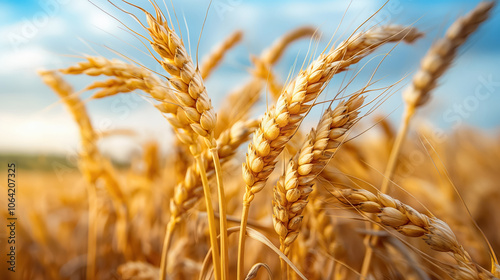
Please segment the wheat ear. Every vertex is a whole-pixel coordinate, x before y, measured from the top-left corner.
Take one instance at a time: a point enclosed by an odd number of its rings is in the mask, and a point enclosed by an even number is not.
[[[125,254],[127,243],[127,211],[125,199],[111,165],[104,158],[100,153],[97,147],[97,137],[83,103],[73,91],[72,87],[58,75],[56,71],[45,71],[43,70],[38,72],[46,84],[55,92],[59,95],[77,123],[80,131],[82,147],[81,159],[79,165],[81,171],[88,182],[87,187],[88,192],[89,214],[88,244],[87,263],[87,279],[93,279],[95,275],[96,243],[97,242],[96,229],[97,208],[96,201],[97,196],[96,189],[98,183],[98,179],[102,178],[106,189],[111,196],[118,217],[117,228],[117,234],[119,247]]]
[[[110,60],[103,57],[86,56],[86,60],[68,68],[59,70],[61,73],[74,75],[83,74],[91,76],[96,76],[103,75],[115,78],[103,82],[98,80],[85,88],[88,89],[101,89],[94,94],[93,98],[99,98],[106,97],[122,93],[127,93],[136,90],[141,90],[147,93],[154,99],[161,102],[155,106],[160,111],[166,115],[166,118],[173,127],[178,139],[187,146],[195,145],[198,137],[191,127],[190,122],[185,112],[181,106],[177,105],[177,100],[174,94],[175,89],[167,82],[160,79],[149,70],[115,59]]]
[[[454,279],[492,279],[494,275],[475,264],[468,253],[458,242],[454,233],[445,222],[434,217],[430,217],[417,211],[409,206],[383,193],[374,194],[366,190],[360,189],[344,189],[334,188],[331,192],[340,202],[349,207],[353,207],[362,212],[377,214],[380,224],[387,227],[393,228],[403,235],[410,237],[424,237],[425,242],[429,245],[431,249],[442,252],[449,252],[456,261],[458,266],[454,273]]]
[[[39,71],[43,81],[49,86],[62,98],[67,107],[77,122],[79,126],[83,150],[80,167],[84,176],[87,180],[88,205],[89,209],[87,247],[86,279],[93,279],[95,275],[96,245],[97,241],[97,231],[96,224],[97,212],[96,193],[95,184],[98,176],[96,170],[92,168],[95,156],[97,158],[97,148],[95,144],[97,139],[89,118],[81,101],[78,97],[74,95],[72,87],[53,71]],[[88,164],[83,164],[86,160]]]
[[[150,43],[152,47],[160,56],[162,60],[158,60],[162,66],[171,76],[169,80],[172,85],[176,90],[175,94],[181,106],[184,110],[192,128],[197,134],[204,138],[212,155],[216,173],[219,204],[219,213],[221,244],[220,250],[221,254],[220,265],[216,255],[213,253],[214,266],[219,265],[223,270],[219,273],[220,268],[215,269],[217,279],[217,274],[221,275],[221,279],[226,279],[229,267],[228,260],[228,254],[226,201],[222,177],[222,171],[217,151],[217,144],[214,134],[216,122],[216,116],[205,88],[201,74],[198,68],[195,68],[191,58],[188,53],[182,41],[170,27],[163,17],[158,7],[154,6],[156,14],[156,18],[143,9],[139,7],[146,15],[148,26],[146,29],[151,37]],[[211,231],[212,246],[217,245],[217,239],[216,232]],[[209,207],[207,207],[208,218],[213,224],[214,220],[214,214],[209,212]],[[208,181],[207,178],[202,178],[202,181]],[[205,194],[209,191],[208,185]],[[202,160],[196,160],[201,164]],[[199,170],[203,170],[202,165]]]
[[[240,31],[236,31],[226,38],[221,44],[216,46],[202,61],[200,67],[200,71],[204,80],[208,77],[219,64],[222,60],[225,54],[239,42],[240,42],[244,34]]]
[[[479,3],[476,8],[463,17],[456,20],[448,29],[444,37],[439,40],[432,46],[424,57],[421,62],[421,67],[418,72],[414,75],[412,83],[404,92],[403,96],[406,106],[405,112],[403,116],[403,123],[392,150],[389,162],[381,189],[382,192],[386,192],[396,164],[401,144],[404,140],[410,120],[414,114],[416,109],[427,103],[430,98],[432,90],[436,87],[439,79],[446,71],[450,66],[456,56],[458,48],[465,43],[468,38],[489,16],[491,11],[495,4],[493,1]]]
[[[238,279],[243,279],[244,246],[245,236],[249,207],[256,193],[260,192],[264,187],[268,178],[274,169],[278,156],[297,129],[304,116],[312,107],[312,103],[320,94],[334,74],[344,71],[351,65],[357,62],[383,44],[389,42],[402,41],[411,42],[422,35],[414,28],[391,25],[374,28],[365,32],[357,33],[326,54],[322,54],[295,78],[284,90],[277,101],[276,105],[267,111],[259,127],[254,134],[253,141],[249,144],[246,161],[243,165],[243,177],[246,184],[246,188],[243,200],[243,206],[239,244],[238,263]]]
[[[283,54],[287,46],[298,39],[310,37],[316,33],[315,27],[303,26],[290,31],[279,38],[268,48],[261,53],[260,57],[255,57],[252,59],[255,65],[253,75],[267,82],[269,91],[276,101],[278,99],[281,93],[282,86],[278,83],[277,79],[271,70],[272,66],[276,63]]]
[[[265,80],[270,86],[271,92],[280,91],[282,88],[271,82],[275,80],[274,76],[271,72],[271,68],[281,57],[288,46],[295,41],[302,38],[308,37],[313,35],[315,30],[310,27],[300,27],[287,33],[275,41],[258,56],[251,58],[254,64],[252,71],[253,78],[240,88],[230,94],[225,98],[217,117],[217,121],[216,135],[225,128],[232,125],[236,122],[247,118],[250,110],[255,104],[259,100],[260,94],[265,85]]]
[[[342,143],[342,138],[359,119],[359,109],[363,103],[364,99],[360,92],[350,98],[349,100],[341,102],[334,110],[328,108],[323,115],[316,129],[312,129],[302,147],[295,156],[288,164],[284,173],[279,179],[273,190],[274,195],[273,202],[273,217],[274,227],[280,238],[280,250],[287,256],[289,256],[291,243],[297,238],[303,217],[302,213],[308,202],[309,195],[313,190],[314,181],[324,167],[333,156]]]
[[[456,55],[457,49],[466,42],[467,38],[488,18],[491,10],[496,3],[492,1],[478,3],[476,8],[463,17],[456,20],[448,29],[444,37],[439,40],[432,46],[424,57],[421,62],[421,67],[418,72],[414,75],[412,83],[403,93],[403,98],[406,104],[401,125],[393,145],[388,161],[380,191],[383,193],[387,193],[391,179],[395,170],[402,145],[408,132],[410,121],[414,115],[417,108],[422,106],[428,102],[431,92],[436,86],[439,79],[450,66]],[[371,246],[367,246],[362,268],[361,275],[366,277],[370,265],[372,254]],[[365,242],[370,242],[373,246],[376,242],[378,237],[367,236]]]
[[[178,139],[187,146],[195,145],[198,137],[191,127],[190,122],[185,112],[181,106],[177,105],[177,100],[174,94],[175,89],[167,82],[160,79],[149,70],[115,59],[107,59],[103,57],[86,56],[86,60],[68,68],[59,70],[61,73],[73,75],[84,74],[91,76],[96,76],[103,75],[112,77],[114,78],[103,82],[98,80],[85,88],[88,89],[101,89],[94,94],[93,98],[100,98],[107,97],[121,93],[127,93],[136,90],[141,90],[147,93],[154,99],[161,102],[155,106],[161,112],[166,114],[166,118],[173,127]]]
[[[162,112],[168,114],[167,119],[172,125],[177,136],[180,141],[188,146],[191,153],[195,158],[201,157],[196,160],[196,164],[204,164],[200,154],[202,149],[197,142],[198,137],[194,130],[188,117],[188,111],[181,106],[174,104],[183,98],[186,103],[191,98],[185,95],[179,94],[175,95],[176,89],[173,89],[171,85],[164,82],[159,79],[148,70],[116,60],[110,60],[100,57],[86,57],[88,61],[79,63],[69,68],[60,71],[66,74],[85,74],[94,76],[101,75],[114,76],[116,81],[111,84],[124,84],[124,86],[114,87],[108,87],[110,81],[103,83],[97,82],[92,84],[87,88],[95,88],[104,87],[104,89],[96,93],[97,97],[102,96],[108,96],[123,92],[129,92],[136,89],[140,89],[146,92],[161,102],[155,107]],[[216,235],[215,220],[213,213],[213,207],[207,204],[207,213],[209,220],[209,227],[211,234],[211,246],[217,245]],[[166,275],[166,260],[168,244],[164,244],[160,272],[162,280]],[[171,233],[174,229],[167,225],[165,240],[171,240]],[[211,197],[208,185],[203,184],[205,196]],[[205,173],[200,165],[198,174],[202,177]],[[218,247],[214,249],[214,256],[219,256]],[[206,199],[206,201],[211,203],[212,199]],[[208,182],[208,180],[202,179],[202,182]],[[218,266],[218,260],[214,262]]]

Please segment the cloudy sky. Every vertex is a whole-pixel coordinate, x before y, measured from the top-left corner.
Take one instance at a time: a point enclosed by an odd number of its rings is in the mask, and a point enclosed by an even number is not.
[[[5,0],[0,2],[0,120],[0,153],[66,153],[77,149],[79,136],[76,126],[55,95],[41,81],[36,73],[37,69],[54,69],[66,67],[81,60],[81,56],[87,54],[117,58],[118,53],[136,60],[157,71],[162,69],[144,52],[147,48],[118,21],[135,30],[141,31],[141,27],[128,16],[103,0],[65,0],[13,1]],[[200,58],[232,31],[239,29],[244,31],[244,41],[227,55],[222,67],[205,83],[216,109],[226,94],[249,78],[250,54],[258,54],[276,38],[294,27],[311,25],[319,28],[323,36],[317,50],[324,48],[337,29],[334,39],[344,38],[383,5],[385,1],[355,0],[350,4],[346,1],[280,1],[213,0],[199,47]],[[492,17],[460,51],[454,66],[441,81],[442,86],[436,89],[432,102],[421,112],[420,117],[450,130],[460,123],[492,130],[500,126],[500,54],[498,46],[500,42],[500,14],[497,6]],[[365,27],[381,23],[413,24],[426,33],[426,37],[413,45],[399,45],[384,61],[375,76],[381,86],[386,86],[412,74],[418,67],[419,61],[433,41],[441,36],[452,21],[475,6],[477,1],[421,1],[395,0],[388,3]],[[170,137],[169,125],[146,100],[137,95],[126,95],[102,100],[89,101],[87,105],[94,124],[99,129],[133,129],[138,135],[131,138],[115,137],[102,142],[103,148],[116,155],[129,156],[146,138],[155,137],[168,144]],[[196,57],[196,47],[209,1],[202,0],[172,1],[184,39],[188,38],[192,56]],[[305,40],[290,47],[275,70],[284,81],[296,62],[300,64],[306,58],[309,42]],[[393,110],[401,105],[400,92],[395,92],[394,96],[381,107],[377,114],[388,115],[396,123],[402,110]],[[380,54],[364,61],[367,65],[350,87],[354,90],[366,82],[381,58]],[[83,89],[91,80],[82,77],[67,77],[76,90]],[[144,19],[140,12],[120,1],[116,0],[117,4]],[[146,1],[131,1],[150,10],[151,5]],[[339,88],[333,83],[327,91],[331,97]],[[169,12],[174,13],[170,1],[166,1]],[[390,51],[391,45],[378,52],[383,53]],[[399,85],[403,86],[411,80],[407,78]],[[90,94],[84,93],[81,98],[86,99]]]

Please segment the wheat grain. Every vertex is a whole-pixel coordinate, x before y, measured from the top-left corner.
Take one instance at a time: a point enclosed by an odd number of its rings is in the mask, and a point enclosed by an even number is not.
[[[458,268],[454,272],[454,279],[492,279],[493,275],[475,264],[467,252],[458,242],[453,232],[445,222],[434,217],[430,217],[424,214],[417,212],[416,210],[385,194],[381,193],[377,195],[365,190],[334,188],[331,192],[340,202],[347,206],[354,207],[360,211],[367,213],[376,213],[382,225],[395,229],[400,233],[406,236],[413,237],[420,237],[425,236],[424,239],[431,249],[442,252],[449,252],[457,262]]]
[[[344,71],[351,65],[357,62],[383,44],[388,42],[401,41],[411,42],[422,35],[415,29],[398,26],[384,26],[354,35],[326,54],[322,54],[295,78],[284,90],[274,107],[269,109],[264,116],[260,126],[254,134],[253,141],[249,144],[246,161],[243,165],[243,177],[246,184],[246,190],[243,199],[243,206],[241,230],[240,234],[239,263],[238,268],[242,267],[243,246],[249,206],[255,195],[263,189],[269,176],[274,169],[278,156],[297,129],[306,112],[310,110],[312,103],[320,94],[334,74]],[[243,277],[243,271],[239,270],[239,280]]]
[[[429,50],[422,60],[419,71],[414,76],[411,86],[404,91],[403,96],[407,106],[414,107],[419,107],[427,103],[430,97],[430,93],[436,86],[438,80],[449,67],[456,56],[457,49],[466,42],[469,37],[483,22],[489,18],[491,11],[495,5],[495,1],[486,1],[480,3],[471,11],[466,15],[457,19],[447,30],[445,36],[437,41]]]
[[[380,190],[383,193],[388,192],[389,184],[397,164],[397,160],[403,143],[408,131],[410,121],[418,107],[423,106],[430,98],[430,93],[436,86],[438,80],[450,66],[456,55],[456,51],[479,26],[482,23],[488,18],[491,10],[496,3],[492,1],[482,2],[473,10],[465,16],[458,19],[450,26],[445,35],[445,37],[437,41],[430,49],[422,60],[420,70],[414,75],[412,83],[403,93],[403,98],[406,104],[401,125],[391,151]],[[361,274],[365,277],[370,263],[372,251],[370,246],[365,255],[365,259]],[[375,244],[377,237],[374,237],[371,243]],[[367,241],[372,237],[367,236]]]
[[[341,102],[333,111],[329,107],[323,115],[316,129],[312,129],[301,149],[288,164],[284,173],[280,178],[274,188],[273,211],[273,218],[275,229],[280,238],[281,251],[288,256],[291,245],[298,236],[301,223],[303,218],[302,213],[308,202],[309,195],[313,190],[314,181],[327,163],[335,153],[342,143],[342,138],[358,120],[359,109],[363,103],[364,99],[362,95],[363,91],[356,94],[346,101]]]

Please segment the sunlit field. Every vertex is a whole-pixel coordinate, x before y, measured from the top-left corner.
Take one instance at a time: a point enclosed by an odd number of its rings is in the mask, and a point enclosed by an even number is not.
[[[302,2],[192,1],[166,3],[153,1],[69,2],[53,1],[34,3],[21,14],[16,4],[3,4],[8,24],[0,27],[6,43],[0,46],[6,66],[1,72],[3,83],[0,125],[5,136],[0,145],[1,211],[2,217],[0,274],[2,279],[396,279],[500,279],[497,255],[500,249],[498,204],[500,200],[500,135],[498,53],[499,16],[495,1],[456,4],[406,1],[339,3],[335,1]],[[84,23],[94,27],[84,31]]]

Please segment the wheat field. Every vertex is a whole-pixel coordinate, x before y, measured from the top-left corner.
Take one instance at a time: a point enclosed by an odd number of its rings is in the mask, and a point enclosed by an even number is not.
[[[342,41],[332,26],[293,28],[272,42],[258,54],[250,54],[252,64],[247,70],[248,79],[216,104],[212,102],[217,94],[204,85],[226,61],[224,57],[245,40],[245,31],[235,30],[222,41],[203,39],[213,45],[211,52],[198,54],[194,44],[179,32],[177,11],[154,1],[142,6],[124,1],[112,1],[117,8],[113,13],[132,16],[139,24],[133,28],[122,26],[144,43],[137,46],[158,63],[156,69],[126,56],[114,58],[98,55],[80,55],[74,64],[57,69],[38,69],[39,77],[57,96],[78,129],[80,142],[75,166],[60,164],[56,172],[26,167],[23,161],[17,160],[17,188],[16,273],[8,272],[9,262],[1,261],[2,279],[239,279],[500,279],[500,266],[496,257],[500,249],[500,216],[496,213],[500,201],[499,134],[465,126],[444,132],[417,120],[417,114],[433,103],[433,96],[442,84],[455,81],[441,79],[451,69],[469,66],[454,62],[474,37],[474,32],[492,17],[497,1],[485,1],[451,21],[430,45],[413,72],[394,77],[395,83],[380,86],[381,77],[375,75],[380,64],[391,65],[391,53],[410,48],[427,34],[420,24],[400,25],[397,21],[377,23],[370,17],[360,26],[350,27]],[[163,117],[175,139],[164,154],[157,138],[141,142],[140,156],[129,158],[127,164],[117,164],[99,144],[106,137],[134,137],[134,131],[102,131],[96,128],[90,108],[97,101],[135,94],[151,103],[150,109]],[[298,41],[310,42],[305,59],[290,66],[290,72],[279,73],[276,63]],[[394,123],[378,109],[389,100],[402,96],[400,123]],[[365,81],[355,84],[360,69],[374,74]],[[3,218],[9,218],[8,202],[7,198],[0,203]],[[81,78],[92,82],[82,88],[69,83]],[[332,37],[323,37],[321,29],[332,29]],[[367,63],[374,57],[380,57],[380,63]],[[326,42],[326,47],[318,47],[319,42]]]

